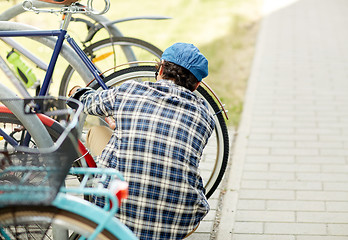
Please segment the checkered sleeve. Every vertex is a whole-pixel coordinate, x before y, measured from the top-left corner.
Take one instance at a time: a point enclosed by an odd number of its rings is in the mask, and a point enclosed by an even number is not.
[[[82,94],[79,98],[79,100],[83,103],[84,107],[84,112],[88,114],[99,116],[111,116],[112,114],[115,110],[115,99],[117,98],[118,88],[114,88],[112,89],[100,91],[96,91],[92,89],[89,89]]]

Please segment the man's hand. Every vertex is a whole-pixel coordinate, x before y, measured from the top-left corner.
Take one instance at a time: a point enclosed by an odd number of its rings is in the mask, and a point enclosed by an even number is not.
[[[73,95],[79,88],[82,88],[79,86],[75,86],[69,91],[68,95],[69,97]]]
[[[114,119],[110,117],[106,117],[105,120],[108,124],[110,128],[114,130],[116,128],[116,124]]]

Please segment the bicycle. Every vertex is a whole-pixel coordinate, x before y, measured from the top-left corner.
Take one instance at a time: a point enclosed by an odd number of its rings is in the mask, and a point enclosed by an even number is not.
[[[139,20],[166,20],[172,18],[165,16],[140,16],[123,18],[114,20],[110,20],[106,17],[102,15],[92,13],[88,15],[85,15],[89,20],[80,17],[72,18],[72,22],[80,22],[85,24],[88,31],[84,41],[82,43],[92,42],[91,41],[100,30],[105,29],[108,33],[114,37],[122,37],[124,36],[116,25],[117,24],[130,21]],[[27,12],[23,8],[21,3],[18,3],[0,14],[0,21],[7,21],[16,17],[25,12]],[[64,5],[55,3],[44,2],[37,0],[33,1],[33,5],[38,8],[60,8]]]
[[[87,26],[88,32],[85,40],[81,42],[85,53],[96,65],[103,66],[103,69],[111,69],[119,64],[143,60],[149,60],[153,61],[160,58],[162,51],[155,46],[143,40],[129,37],[124,37],[120,31],[115,25],[117,23],[142,19],[154,20],[169,19],[168,17],[154,16],[147,16],[119,19],[111,21],[101,15],[90,13],[92,14],[85,15],[96,22],[94,23],[82,18],[72,18],[71,21],[84,23]],[[45,71],[47,70],[47,65],[24,48],[19,44],[11,39],[3,38],[2,39],[5,43],[30,60],[36,67]],[[75,69],[68,65],[62,78],[59,90],[58,95],[67,96],[67,89],[73,85],[86,84],[86,82],[76,82],[77,74],[73,75]],[[0,14],[0,20],[9,20],[25,12],[21,4],[17,4],[4,12]],[[39,1],[33,1],[33,11],[37,11],[36,8],[53,8],[62,7],[62,5],[55,4]],[[106,29],[110,37],[96,42],[92,43],[92,38],[102,29]],[[75,83],[71,83],[71,79],[75,79]],[[23,80],[27,83],[27,78]],[[25,90],[21,89],[23,93]],[[51,12],[49,9],[47,12]]]
[[[78,46],[73,39],[67,36],[67,42],[73,47],[71,49],[63,44],[64,37],[72,14],[76,12],[75,5],[71,5],[75,8],[71,11],[69,7],[64,9],[66,16],[64,22],[60,30],[49,31],[45,30],[39,30],[23,24],[7,22],[0,22],[0,28],[6,31],[0,31],[0,37],[26,36],[27,37],[40,36],[36,40],[53,48],[53,44],[57,40],[43,36],[51,35],[58,36],[57,43],[49,67],[39,94],[43,95],[47,93],[54,67],[59,53],[61,53],[83,78],[87,82],[95,79],[104,89],[109,86],[113,86],[130,79],[136,79],[140,81],[150,79],[154,79],[155,71],[155,67],[151,66],[133,66],[114,72],[109,76],[102,79],[100,72],[90,60]],[[203,176],[207,192],[205,196],[210,197],[221,181],[227,165],[229,148],[229,142],[227,129],[223,114],[224,110],[220,102],[216,103],[217,96],[213,94],[212,90],[207,85],[204,87],[200,86],[197,92],[208,102],[212,111],[215,115],[216,121],[216,126],[215,135],[211,137],[206,151],[210,149],[214,150],[213,154],[207,154],[206,158],[212,162],[207,169],[207,176]],[[93,166],[93,160],[85,164],[88,166]],[[90,156],[84,149],[82,155]],[[99,85],[92,83],[96,89]],[[80,11],[85,13],[85,8]],[[16,31],[8,31],[10,30],[18,30]],[[79,144],[83,147],[83,143]],[[211,147],[208,146],[212,143]]]
[[[79,155],[77,144],[76,128],[78,124],[78,117],[82,109],[81,105],[78,101],[68,100],[78,107],[76,112],[69,108],[60,109],[52,108],[56,101],[68,101],[64,98],[42,97],[26,99],[1,99],[1,103],[8,105],[16,104],[22,110],[22,114],[30,118],[38,120],[55,118],[64,120],[55,123],[64,128],[63,132],[46,147],[38,147],[34,141],[29,145],[17,145],[16,137],[20,132],[12,132],[11,137],[13,141],[1,140],[0,142],[0,232],[2,239],[89,239],[137,239],[133,233],[123,224],[114,217],[122,198],[126,197],[127,185],[124,181],[122,175],[114,169],[69,168]],[[104,196],[109,204],[103,209],[74,195],[77,194],[92,194],[96,196]],[[75,187],[63,187],[66,175],[70,172],[72,174],[84,175],[81,185]],[[112,187],[106,190],[103,185],[106,180],[111,182]],[[26,124],[16,121],[16,128],[23,128]],[[8,132],[12,130],[6,128],[0,128]]]

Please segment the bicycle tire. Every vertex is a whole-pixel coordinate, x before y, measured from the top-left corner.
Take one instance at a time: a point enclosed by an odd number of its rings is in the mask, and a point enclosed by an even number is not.
[[[23,142],[26,134],[26,130],[23,126],[21,122],[14,114],[10,112],[5,108],[0,108],[0,127],[7,130],[10,134],[10,135],[16,142],[21,143]],[[42,121],[48,133],[54,141],[63,133],[64,129],[65,128],[58,123],[54,121],[45,122],[47,121]],[[66,176],[66,181],[69,181],[70,185],[75,180],[81,181],[82,176],[76,175],[78,176],[71,175]],[[62,149],[71,150],[72,143],[68,141],[62,143]],[[76,167],[82,167],[89,164],[88,163],[84,163],[80,160],[78,161],[74,161],[73,166]],[[3,148],[9,150],[11,146],[5,141]],[[34,148],[36,145],[35,140],[31,140],[31,144]],[[89,200],[90,196],[84,196],[85,200]]]
[[[85,48],[84,51],[87,55],[92,61],[96,58],[97,52],[101,52],[100,55],[104,55],[108,54],[113,55],[114,58],[112,63],[108,61],[109,66],[106,67],[105,61],[100,65],[100,69],[104,69],[115,67],[116,65],[134,61],[139,60],[143,60],[152,61],[159,60],[162,54],[161,50],[155,46],[145,41],[139,39],[128,37],[112,37],[94,43]],[[80,85],[84,86],[86,84],[84,82],[79,80],[75,77],[73,77],[75,70],[69,65],[65,71],[61,80],[59,90],[59,96],[67,96],[68,91],[75,85]],[[122,56],[117,56],[118,60],[115,60],[115,55],[120,55],[120,51],[115,52],[114,53],[115,48],[122,48]],[[71,82],[74,78],[75,83]]]
[[[71,212],[52,206],[21,206],[23,207],[15,206],[11,207],[0,208],[0,230],[3,231],[2,234],[5,238],[8,237],[11,239],[56,239],[52,229],[52,224],[54,228],[59,226],[59,233],[65,232],[70,235],[69,230],[74,233],[69,236],[65,236],[73,240],[77,233],[81,236],[88,237],[93,232],[97,225],[97,224],[86,218]],[[118,239],[105,228],[98,236],[98,239],[113,240]],[[56,236],[59,237],[65,237],[63,236]]]
[[[229,140],[227,127],[221,110],[211,95],[207,91],[203,86],[199,86],[195,93],[202,97],[207,103],[211,112],[214,113],[216,126],[215,127],[215,132],[210,139],[206,148],[206,151],[212,150],[211,148],[217,148],[215,155],[215,160],[211,159],[208,154],[203,153],[203,156],[200,165],[207,176],[202,173],[206,191],[206,197],[209,198],[215,192],[223,178],[228,163],[229,151]],[[122,83],[131,79],[141,81],[145,81],[149,78],[155,79],[155,72],[156,70],[154,66],[134,66],[132,67],[126,68],[113,73],[104,79],[107,86],[111,87]],[[210,147],[209,144],[212,144],[215,139],[216,141],[216,145]],[[97,90],[98,87],[96,83],[91,86]],[[202,167],[205,163],[206,167]],[[213,162],[213,168],[211,166]]]
[[[2,108],[0,108],[0,126],[1,128],[5,128],[7,129],[12,127],[4,124],[9,124],[14,125],[13,130],[11,136],[13,138],[19,143],[21,143],[23,139],[20,138],[25,137],[21,135],[26,135],[21,131],[26,131],[25,127],[21,128],[22,124],[20,120],[12,113],[7,110],[5,110]],[[61,135],[64,130],[62,126],[55,122],[53,124],[49,125],[43,122],[44,125],[47,131],[54,141]],[[21,137],[19,138],[13,135],[15,134]],[[71,143],[67,143],[68,145]]]

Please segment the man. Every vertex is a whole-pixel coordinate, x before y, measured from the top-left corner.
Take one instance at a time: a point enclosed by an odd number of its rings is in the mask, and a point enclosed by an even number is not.
[[[205,196],[205,192],[198,168],[203,150],[215,126],[213,118],[204,100],[192,93],[208,74],[208,61],[200,51],[194,45],[185,43],[176,43],[165,50],[159,64],[155,82],[143,82],[129,81],[115,88],[99,92],[86,88],[74,89],[73,97],[80,100],[84,105],[84,110],[89,114],[111,117],[116,121],[113,122],[115,128],[106,146],[97,161],[98,167],[109,167],[118,169],[129,184],[129,197],[123,202],[117,217],[123,222],[141,239],[182,239],[189,233],[195,229],[209,210],[209,205]]]

